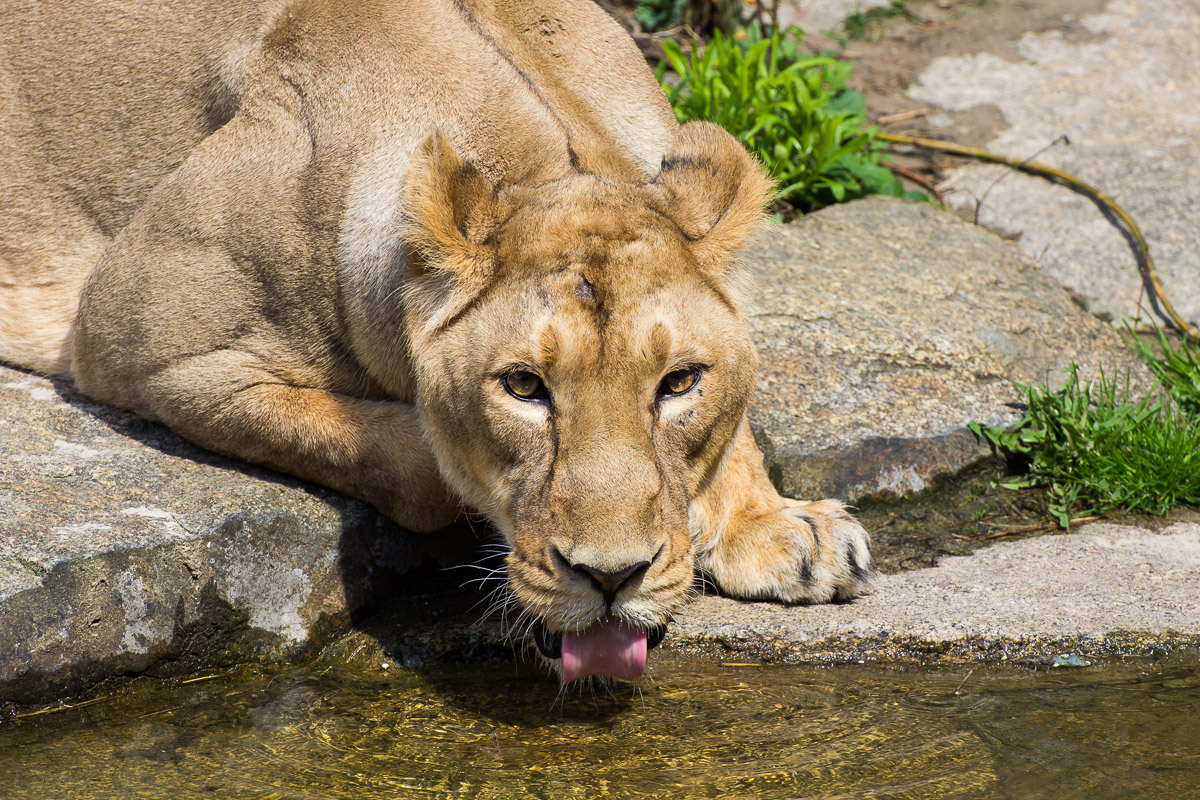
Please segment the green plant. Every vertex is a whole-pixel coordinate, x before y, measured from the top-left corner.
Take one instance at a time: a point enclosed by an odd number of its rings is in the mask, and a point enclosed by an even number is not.
[[[1119,508],[1156,514],[1164,513],[1177,504],[1200,504],[1200,417],[1173,400],[1131,399],[1128,378],[1121,383],[1102,374],[1096,383],[1081,384],[1074,364],[1067,371],[1067,379],[1058,390],[1025,386],[1029,404],[1022,419],[1012,428],[986,427],[972,421],[968,427],[981,439],[1013,461],[1023,461],[1029,470],[1025,476],[1004,485],[1008,488],[1043,487],[1048,491],[1050,512],[1064,529],[1078,513],[1101,513]],[[1191,365],[1191,380],[1200,380],[1196,361],[1178,363]],[[1164,348],[1171,349],[1164,338]]]
[[[921,192],[906,192],[900,181],[882,164],[882,144],[876,141],[874,128],[866,128],[863,95],[845,87],[853,66],[833,58],[802,55],[795,28],[785,35],[776,29],[767,38],[756,28],[749,28],[741,38],[725,37],[718,31],[704,48],[694,42],[690,56],[673,40],[663,42],[667,61],[659,66],[657,75],[681,122],[706,119],[722,125],[760,159],[777,183],[777,205],[782,213],[801,213],[870,194],[883,194],[926,200]],[[680,79],[673,85],[664,79],[667,62]]]
[[[645,31],[660,31],[685,25],[696,33],[705,34],[718,30],[729,32],[737,25],[741,16],[743,4],[741,0],[639,0],[635,9],[635,18]]]
[[[914,12],[908,7],[907,0],[890,0],[889,5],[865,11],[857,11],[849,15],[843,20],[842,27],[846,37],[853,40],[859,40],[865,38],[871,30],[884,21],[896,17],[903,17],[914,24],[921,25],[925,23],[925,19]]]
[[[1175,403],[1193,420],[1200,420],[1200,345],[1193,345],[1185,338],[1173,346],[1162,329],[1156,329],[1157,349],[1148,344],[1127,327],[1130,341],[1135,351],[1147,365]]]

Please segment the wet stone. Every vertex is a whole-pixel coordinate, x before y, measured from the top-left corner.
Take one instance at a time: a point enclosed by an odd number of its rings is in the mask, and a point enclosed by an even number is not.
[[[659,649],[648,658],[651,672],[672,653],[751,663],[841,663],[861,661],[904,664],[1021,662],[1057,668],[1080,667],[1089,659],[1108,656],[1173,656],[1193,664],[1200,655],[1200,523],[1177,523],[1160,530],[1096,522],[1072,532],[996,544],[966,556],[946,557],[933,567],[878,576],[869,593],[851,602],[809,606],[740,601],[707,593],[693,601],[676,617]],[[524,637],[471,593],[462,590],[435,597],[400,601],[323,652],[325,661],[368,671],[470,661],[539,659]]]

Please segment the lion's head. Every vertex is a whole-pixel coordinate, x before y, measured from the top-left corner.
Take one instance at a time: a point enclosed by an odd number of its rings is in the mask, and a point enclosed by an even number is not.
[[[542,653],[603,661],[598,671],[640,675],[647,639],[652,647],[692,586],[694,557],[688,507],[720,468],[754,385],[756,356],[742,307],[734,256],[761,223],[771,187],[758,164],[718,125],[695,123],[682,127],[657,176],[620,182],[582,174],[539,185],[493,185],[435,135],[415,158],[406,188],[412,273],[405,295],[406,322],[417,371],[421,412],[445,478],[468,504],[487,514],[508,541],[507,576],[515,598],[532,618]]]

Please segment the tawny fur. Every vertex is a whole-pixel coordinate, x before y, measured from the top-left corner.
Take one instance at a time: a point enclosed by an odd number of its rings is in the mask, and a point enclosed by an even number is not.
[[[554,629],[581,628],[608,612],[645,627],[663,622],[681,607],[698,567],[737,596],[818,602],[856,594],[872,571],[866,533],[834,502],[801,503],[780,497],[770,485],[744,416],[756,364],[740,294],[736,255],[761,224],[771,185],[758,164],[726,132],[711,124],[679,125],[637,49],[613,21],[590,2],[467,2],[463,0],[182,0],[178,2],[10,1],[0,25],[0,358],[29,369],[73,377],[85,394],[163,422],[201,445],[320,482],[364,499],[411,529],[436,530],[467,508],[486,513],[506,537],[511,586],[526,610]],[[550,393],[531,403],[505,391],[504,376],[515,369],[538,374]],[[646,567],[606,598],[586,575],[644,563]],[[701,374],[694,388],[675,397],[658,392],[664,375],[682,370]]]

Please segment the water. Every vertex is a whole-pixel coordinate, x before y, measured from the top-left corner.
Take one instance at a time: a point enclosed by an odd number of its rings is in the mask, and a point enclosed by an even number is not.
[[[1072,671],[1011,667],[978,667],[955,695],[967,669],[741,666],[657,657],[653,685],[609,692],[574,691],[564,694],[533,666],[487,665],[404,671],[385,677],[298,668],[243,672],[181,685],[146,682],[82,709],[0,722],[0,799],[68,800],[90,798],[323,798],[769,798],[1200,798],[1200,665],[1112,664]]]

